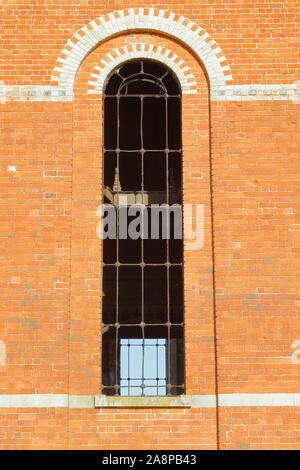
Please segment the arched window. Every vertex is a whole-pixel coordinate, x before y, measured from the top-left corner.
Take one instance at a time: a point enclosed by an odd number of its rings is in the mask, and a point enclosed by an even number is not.
[[[183,247],[181,231],[182,178],[181,129],[181,92],[177,79],[168,68],[156,62],[142,59],[129,61],[113,71],[106,83],[104,99],[104,203],[114,206],[116,213],[116,235],[103,240],[103,282],[102,393],[108,395],[139,396],[178,395],[184,393],[183,297]],[[124,223],[130,233],[124,234]]]

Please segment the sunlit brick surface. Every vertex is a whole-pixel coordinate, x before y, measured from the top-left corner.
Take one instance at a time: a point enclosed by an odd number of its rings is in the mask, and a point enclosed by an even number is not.
[[[101,241],[96,237],[97,209],[102,199],[102,94],[88,92],[93,86],[89,83],[97,65],[114,50],[131,52],[133,44],[150,45],[164,57],[167,50],[176,55],[190,79],[192,93],[183,93],[182,103],[184,203],[205,204],[205,243],[202,249],[185,252],[185,281],[186,391],[187,395],[299,393],[300,364],[291,358],[299,334],[299,229],[300,196],[299,189],[299,96],[295,82],[299,77],[299,38],[295,2],[258,1],[243,5],[206,2],[136,2],[80,0],[21,2],[2,0],[3,35],[0,40],[2,53],[0,62],[1,246],[1,293],[0,340],[4,342],[6,356],[0,361],[0,394],[44,394],[99,395],[101,371]],[[45,408],[1,408],[0,413],[0,439],[2,449],[216,449],[219,442],[220,449],[299,449],[299,408],[274,406],[234,406],[214,408],[89,409]],[[72,89],[56,87],[54,71],[70,38],[92,21],[114,11],[135,8],[132,15],[137,15],[143,5],[142,19],[137,28],[114,35],[91,47],[77,66]],[[212,68],[204,66],[193,51],[193,44],[183,44],[182,39],[163,31],[149,31],[149,11],[151,7],[174,13],[173,22],[183,16],[203,29],[214,42],[208,52],[223,77],[229,76],[224,94],[222,86],[210,94]]]

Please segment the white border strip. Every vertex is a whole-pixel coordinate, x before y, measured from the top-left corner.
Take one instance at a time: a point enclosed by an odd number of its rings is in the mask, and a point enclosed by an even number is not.
[[[72,101],[73,99],[72,93],[68,93],[67,87],[51,86],[38,86],[40,85],[33,86],[29,85],[15,86],[5,85],[2,83],[0,83],[0,104],[4,104],[8,102],[65,102]]]
[[[96,396],[92,395],[45,394],[0,394],[0,408],[93,408],[97,407],[102,408],[135,408],[139,407],[156,408],[216,408],[216,395],[185,395],[177,397],[107,397],[103,395]],[[267,393],[263,394],[241,393],[234,394],[220,394],[218,397],[218,407],[300,407],[300,393]]]
[[[241,393],[239,394],[219,394],[219,406],[226,407],[300,407],[300,393],[276,393],[254,394]]]
[[[211,90],[211,101],[243,101],[266,100],[283,100],[300,101],[300,82],[296,83],[286,84],[270,84],[236,85],[228,85],[216,87]]]
[[[290,84],[272,85],[231,85],[214,88],[211,91],[211,101],[263,101],[290,101],[296,104],[300,104],[300,85],[296,83]],[[69,102],[73,101],[73,96],[67,88],[55,86],[18,86],[0,85],[0,105],[11,102]],[[102,93],[98,87],[93,89],[86,92],[90,94],[97,93]],[[196,89],[190,90],[187,87],[183,89],[183,93],[197,93]],[[194,82],[187,82],[189,86],[193,86]],[[94,85],[97,83],[89,81],[89,83]],[[189,78],[193,77],[192,73]],[[176,70],[172,70],[176,73]]]
[[[68,394],[16,394],[4,395],[0,394],[0,408],[29,408],[52,407],[68,407]]]

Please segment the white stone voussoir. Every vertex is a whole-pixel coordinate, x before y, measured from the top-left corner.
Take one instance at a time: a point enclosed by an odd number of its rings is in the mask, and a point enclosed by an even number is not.
[[[197,86],[195,78],[190,69],[179,56],[164,47],[148,43],[132,43],[131,45],[113,49],[110,53],[107,53],[95,67],[90,76],[88,94],[102,94],[106,79],[111,72],[113,70],[128,60],[133,59],[147,58],[161,62],[170,68],[175,74],[181,86],[182,94],[191,94],[197,92]]]
[[[153,8],[141,8],[135,9],[131,8],[127,10],[118,10],[101,17],[95,19],[75,33],[68,41],[56,63],[52,75],[52,83],[61,87],[73,88],[76,73],[85,57],[95,46],[113,35],[127,31],[151,31],[164,33],[187,45],[204,65],[212,88],[226,85],[232,78],[225,57],[220,48],[204,29],[192,21],[165,10],[161,10]]]

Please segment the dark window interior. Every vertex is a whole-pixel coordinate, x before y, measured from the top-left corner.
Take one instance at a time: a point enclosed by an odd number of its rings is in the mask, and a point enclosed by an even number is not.
[[[184,393],[183,294],[183,248],[182,239],[176,239],[171,229],[171,238],[164,239],[161,232],[158,239],[103,239],[103,296],[102,361],[102,393],[109,395],[147,396],[152,395],[178,395]],[[150,204],[182,204],[181,102],[181,92],[177,80],[168,68],[151,60],[134,60],[124,64],[113,72],[106,83],[104,101],[104,202],[115,204],[118,218],[121,211],[115,199],[109,200],[107,195],[144,199],[149,215],[149,229],[151,229]]]

